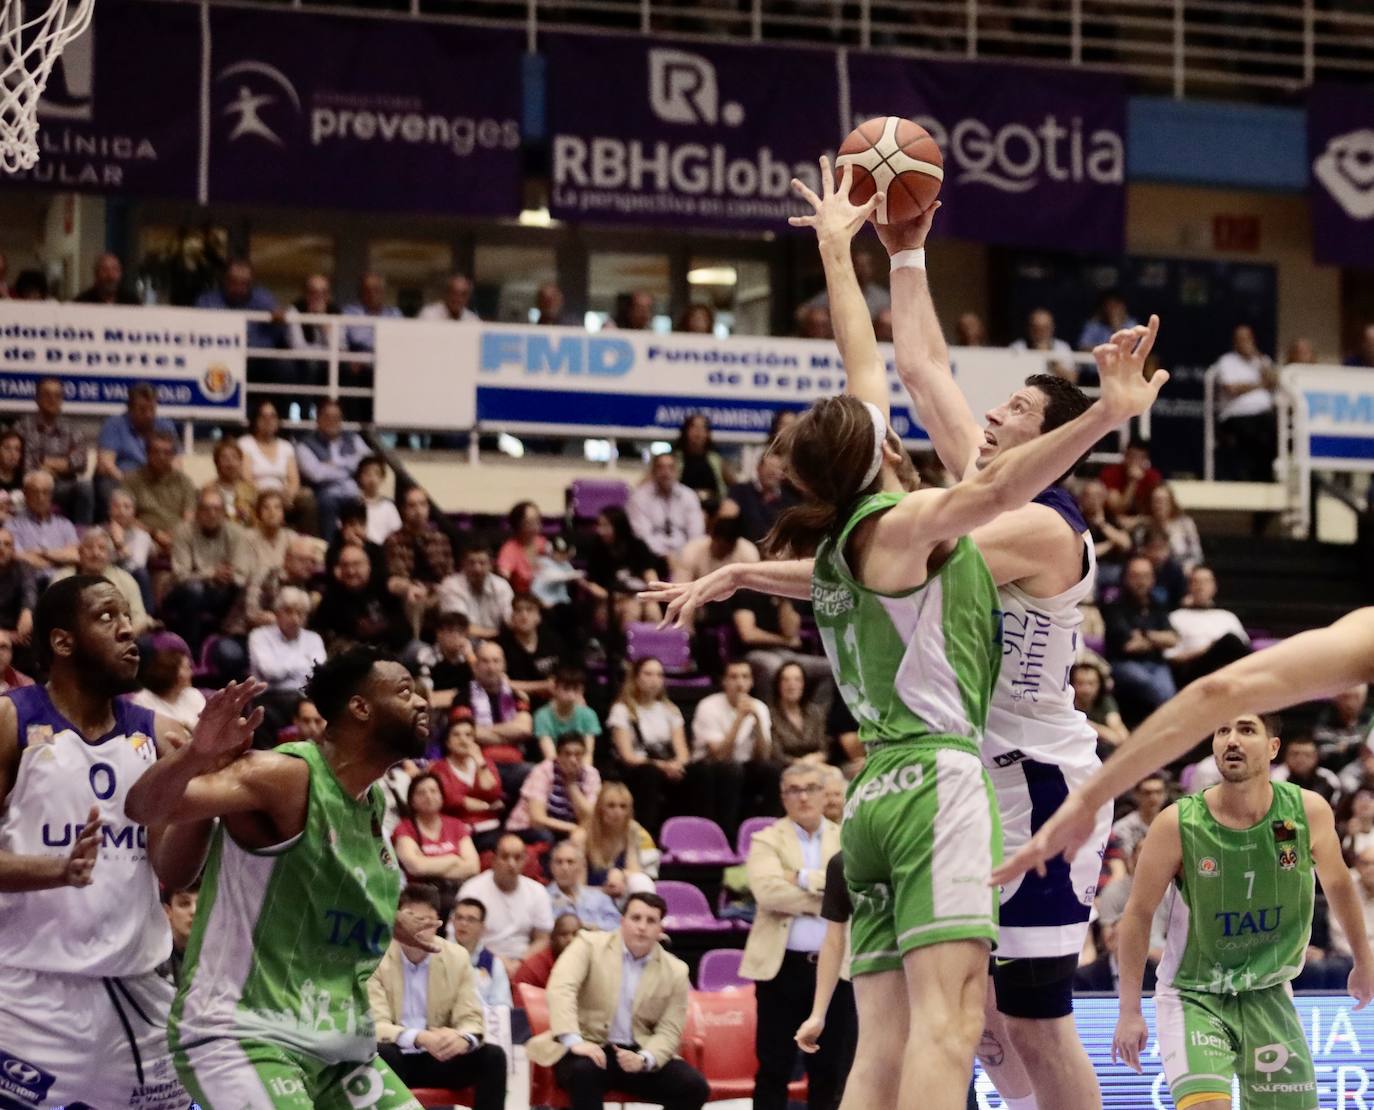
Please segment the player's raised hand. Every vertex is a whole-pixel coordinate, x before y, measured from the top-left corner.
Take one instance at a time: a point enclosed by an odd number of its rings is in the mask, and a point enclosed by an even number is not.
[[[254,678],[243,682],[234,682],[209,696],[191,737],[188,749],[196,760],[208,768],[221,766],[241,754],[251,745],[254,732],[263,720],[264,710],[260,707],[245,713],[251,701],[267,689],[267,684]]]
[[[890,257],[904,250],[920,249],[924,246],[932,226],[935,213],[941,206],[942,202],[936,201],[917,218],[899,223],[875,223],[875,231]]]
[[[1120,422],[1148,411],[1169,377],[1166,371],[1158,370],[1147,380],[1144,374],[1145,365],[1158,333],[1159,319],[1157,315],[1151,315],[1148,326],[1139,325],[1116,332],[1109,341],[1094,348],[1093,355],[1098,368],[1101,384],[1101,400]]]
[[[836,189],[833,171],[828,157],[822,155],[819,161],[822,192],[820,198],[804,182],[794,178],[791,183],[794,191],[809,203],[815,211],[810,215],[789,217],[789,224],[798,227],[813,227],[821,240],[850,240],[877,209],[883,200],[883,194],[877,192],[862,205],[855,205],[850,198],[853,173],[853,166],[847,164],[843,169],[839,190]]]
[[[1138,1074],[1142,1074],[1140,1057],[1148,1042],[1148,1030],[1144,1018],[1139,1012],[1131,1013],[1122,1012],[1120,1016],[1115,1030],[1112,1048],[1112,1062],[1120,1062],[1131,1068]]]
[[[92,806],[84,824],[65,862],[63,873],[63,885],[82,887],[91,883],[103,832],[98,806]]]
[[[432,952],[442,952],[442,946],[435,936],[440,923],[438,915],[430,907],[421,908],[408,905],[398,910],[393,927],[393,936],[400,944]]]
[[[1357,1010],[1362,1009],[1374,999],[1374,967],[1357,962],[1350,973],[1347,986],[1348,993],[1357,1003],[1352,1009]]]
[[[730,566],[724,566],[696,580],[684,583],[660,582],[649,583],[647,588],[637,595],[640,600],[667,604],[664,616],[658,627],[690,627],[695,612],[705,604],[728,599],[737,591],[738,587]]]
[[[1059,855],[1072,859],[1084,843],[1092,836],[1097,818],[1096,809],[1087,805],[1079,794],[1071,793],[1060,807],[1037,833],[1020,849],[991,873],[991,885],[1002,885],[1032,869],[1042,876],[1046,875],[1046,863]]]

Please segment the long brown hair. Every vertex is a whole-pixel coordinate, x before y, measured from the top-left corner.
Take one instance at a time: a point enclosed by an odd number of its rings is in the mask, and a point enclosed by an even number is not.
[[[640,701],[639,677],[643,669],[651,662],[662,663],[655,656],[642,656],[634,661],[627,670],[616,701],[625,705],[632,720],[637,721]],[[661,702],[669,700],[665,687],[656,700]]]

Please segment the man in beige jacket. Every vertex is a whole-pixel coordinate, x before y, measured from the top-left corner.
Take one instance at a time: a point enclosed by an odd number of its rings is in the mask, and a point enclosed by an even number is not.
[[[661,1104],[667,1110],[700,1110],[710,1095],[708,1084],[699,1072],[677,1056],[687,1012],[690,985],[687,965],[660,946],[667,905],[656,893],[631,893],[619,929],[612,932],[584,932],[577,937],[557,960],[547,986],[550,1030],[535,1037],[526,1046],[531,1061],[553,1068],[558,1084],[571,1095],[573,1110],[602,1110],[607,1090],[623,1091],[637,1101]]]
[[[815,988],[818,956],[827,931],[820,915],[829,859],[839,850],[839,827],[823,817],[824,782],[818,765],[794,762],[782,774],[781,791],[786,816],[753,836],[747,862],[747,876],[757,907],[739,974],[756,982],[756,1052],[759,1063],[755,1081],[754,1110],[785,1110],[797,1052],[794,1036],[800,1016],[810,1011]],[[843,1037],[833,1036],[821,1042],[819,1050],[804,1057],[808,1081],[808,1110],[832,1110],[838,1101],[847,1069]]]
[[[379,1053],[408,1087],[475,1088],[474,1110],[504,1110],[506,1088],[506,1057],[500,1046],[483,1044],[485,1024],[477,994],[475,974],[465,948],[443,939],[437,954],[403,945],[393,940],[369,982],[370,1011],[376,1026]],[[429,884],[408,884],[401,893],[400,908],[433,915],[434,924],[439,925],[439,891]]]

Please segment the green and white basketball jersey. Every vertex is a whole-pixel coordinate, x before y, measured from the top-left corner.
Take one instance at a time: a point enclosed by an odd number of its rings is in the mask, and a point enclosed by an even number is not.
[[[400,886],[400,871],[381,828],[385,802],[375,784],[361,802],[343,789],[313,742],[284,743],[275,751],[305,760],[311,769],[305,830],[293,840],[261,853],[240,848],[221,826],[214,835],[184,964],[183,979],[168,1026],[173,1051],[206,1037],[226,1037],[263,1041],[308,1054],[328,1064],[367,1060],[375,1053],[375,1034],[368,1007],[367,982],[391,940]]]
[[[1180,989],[1227,994],[1269,987],[1296,978],[1304,964],[1313,918],[1314,877],[1309,830],[1299,787],[1274,781],[1272,806],[1262,821],[1246,830],[1227,829],[1215,820],[1202,794],[1184,796],[1177,802],[1182,843],[1182,868],[1167,896],[1170,901],[1166,943],[1157,982]]]
[[[841,695],[857,722],[863,742],[925,741],[975,752],[983,737],[991,695],[1002,659],[999,601],[995,583],[973,541],[963,536],[939,570],[921,586],[899,594],[883,594],[861,585],[852,576],[842,555],[852,531],[861,521],[900,502],[902,493],[872,493],[860,501],[838,537],[824,541],[817,552],[811,590],[815,619]]]

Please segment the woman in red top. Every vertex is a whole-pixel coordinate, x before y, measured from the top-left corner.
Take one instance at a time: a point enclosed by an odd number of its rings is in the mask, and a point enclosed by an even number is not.
[[[469,708],[459,707],[453,711],[446,739],[444,757],[430,765],[429,770],[438,781],[442,792],[442,813],[469,823],[479,851],[492,847],[499,834],[501,814],[504,810],[501,783],[495,769],[477,742],[475,726]]]
[[[401,820],[393,833],[393,841],[399,861],[409,880],[438,885],[442,901],[451,905],[462,882],[478,872],[479,866],[478,854],[466,823],[460,819],[442,814],[443,794],[437,775],[426,772],[415,777],[409,787],[407,801],[410,816]],[[441,915],[446,918],[447,914],[441,905]]]
[[[547,541],[542,532],[542,517],[533,501],[520,501],[509,511],[508,520],[512,535],[499,548],[496,563],[497,572],[508,580],[517,595],[529,592],[534,578],[534,568],[538,558],[546,552]]]

